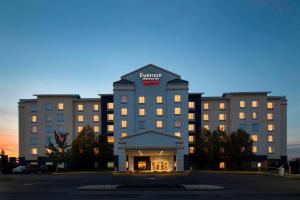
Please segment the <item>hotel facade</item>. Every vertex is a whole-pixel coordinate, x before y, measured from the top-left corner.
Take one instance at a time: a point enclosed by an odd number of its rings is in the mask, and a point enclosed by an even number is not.
[[[189,156],[194,153],[194,135],[202,129],[206,129],[212,131],[218,129],[223,130],[229,134],[238,129],[243,129],[250,134],[253,141],[253,163],[264,161],[275,163],[284,163],[287,158],[287,100],[285,96],[270,96],[268,92],[236,92],[226,93],[218,97],[206,97],[201,93],[189,93],[189,82],[182,79],[180,75],[150,64],[122,76],[120,80],[113,83],[113,94],[100,94],[98,98],[82,98],[78,95],[60,94],[37,94],[35,99],[19,99],[19,148],[20,162],[35,163],[41,164],[45,161],[46,153],[45,146],[51,142],[55,144],[53,131],[69,132],[68,143],[70,144],[85,126],[90,125],[96,134],[103,134],[107,135],[108,142],[113,143],[115,161],[114,166],[120,171],[148,170],[155,171],[182,171],[190,168]]]

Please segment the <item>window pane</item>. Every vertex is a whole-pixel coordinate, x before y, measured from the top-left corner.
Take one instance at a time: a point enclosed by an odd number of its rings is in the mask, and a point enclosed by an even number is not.
[[[225,109],[225,103],[221,102],[219,105],[219,109],[223,109],[221,110]]]
[[[98,104],[94,104],[93,107],[94,112],[95,111],[99,111],[99,105]]]
[[[245,101],[240,101],[240,108],[245,108]]]
[[[157,108],[156,111],[156,115],[161,116],[163,115],[163,109],[161,108]]]
[[[110,102],[111,103],[107,103],[107,109],[109,110],[113,110],[114,108],[114,103]]]
[[[159,128],[163,128],[163,121],[162,120],[158,120],[157,122],[156,120],[156,127]]]
[[[181,102],[181,95],[174,95],[174,102]]]
[[[127,108],[121,108],[121,115],[125,116],[129,113],[126,112],[128,112]]]
[[[180,115],[181,113],[181,108],[179,107],[175,107],[174,110],[174,114],[176,115]]]
[[[59,111],[60,110],[63,110],[64,108],[64,103],[58,103],[57,107]]]
[[[145,109],[139,109],[139,116],[145,116]]]
[[[121,96],[121,103],[127,103],[128,101],[128,97],[126,96]]]
[[[99,115],[93,115],[93,120],[94,122],[98,122],[99,120]]]
[[[162,96],[157,96],[156,99],[156,103],[160,104],[163,103],[163,99]]]
[[[208,110],[209,108],[209,102],[208,104],[207,102],[203,104],[203,106],[204,110]]]
[[[145,97],[143,96],[139,96],[138,102],[141,104],[144,104],[145,102]]]
[[[83,104],[79,104],[78,106],[77,104],[77,110],[79,111],[83,111]]]
[[[188,106],[190,109],[194,109],[195,107],[195,102],[190,102],[189,101]]]

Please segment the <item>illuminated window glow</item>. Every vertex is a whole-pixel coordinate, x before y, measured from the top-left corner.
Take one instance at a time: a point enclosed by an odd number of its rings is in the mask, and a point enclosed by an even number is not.
[[[33,155],[37,155],[38,153],[38,151],[36,147],[32,147],[34,148],[31,148],[31,154]]]
[[[268,148],[268,153],[274,153],[274,147],[270,146]]]
[[[36,121],[37,123],[37,116],[35,115],[34,114],[31,118],[31,122],[35,123]]]
[[[163,128],[163,121],[161,120],[157,120],[156,123],[156,127],[159,128]]]
[[[244,120],[245,118],[245,112],[240,112],[239,114],[239,118],[240,120]]]
[[[194,142],[194,136],[190,135],[188,138],[188,140],[191,144],[192,143]]]
[[[194,120],[195,118],[195,113],[188,113],[188,119],[190,120]]]
[[[145,109],[139,109],[139,116],[145,116]]]
[[[123,128],[127,128],[127,120],[122,120],[121,123],[121,127]]]
[[[219,120],[221,121],[225,121],[225,114],[219,114]]]
[[[240,108],[245,108],[245,101],[240,101]]]
[[[268,135],[268,142],[273,142],[273,136],[272,135]]]
[[[114,130],[114,125],[107,125],[107,128],[108,132],[113,132]]]
[[[126,132],[122,132],[121,135],[121,137],[127,137],[127,133]]]
[[[125,116],[129,113],[128,112],[127,108],[121,108],[121,115]]]
[[[113,121],[114,119],[114,114],[107,114],[107,120],[109,121]]]
[[[163,115],[163,109],[161,108],[157,108],[156,111],[156,115],[161,116]]]
[[[272,124],[268,124],[268,129],[267,127],[268,131],[274,131],[274,125]]]
[[[107,136],[107,139],[108,143],[114,143],[114,136]]]
[[[270,109],[274,109],[274,107],[273,102],[267,102],[267,108]]]
[[[252,153],[257,153],[257,146],[253,146],[252,149]]]
[[[251,139],[255,142],[259,141],[258,140],[258,135],[254,134],[252,136],[251,134]]]
[[[84,126],[78,126],[77,128],[77,132],[80,133],[82,131],[83,127]]]
[[[84,120],[84,116],[82,115],[78,115],[77,119],[79,123],[80,122],[83,122]]]
[[[181,108],[179,107],[175,107],[174,110],[174,114],[176,115],[180,115],[181,113]]]
[[[99,115],[93,115],[93,120],[94,122],[98,122],[99,120]]]
[[[163,99],[162,96],[157,96],[156,99],[156,103],[158,104],[162,104],[163,103]]]
[[[195,109],[195,102],[188,102],[188,108],[191,109]]]
[[[193,147],[189,147],[189,153],[192,154],[195,152],[195,148]]]
[[[220,103],[219,104],[219,109],[224,110],[225,108],[225,104],[226,103],[222,102]]]
[[[225,131],[225,125],[219,125],[218,128],[220,131]]]
[[[208,110],[209,108],[209,103],[205,102],[203,105],[204,110]]]
[[[268,121],[269,120],[273,120],[273,114],[272,113],[268,113],[267,116]]]
[[[77,107],[78,112],[79,111],[83,111],[83,104],[78,104]]]
[[[181,95],[174,95],[174,102],[178,102],[177,103],[181,102]]]
[[[204,121],[208,121],[209,119],[209,115],[207,114],[203,114],[203,119]]]
[[[251,102],[252,108],[257,108],[258,106],[258,102],[257,101],[253,101]]]
[[[140,104],[144,104],[145,102],[145,97],[143,96],[139,96],[138,101]]]
[[[58,103],[57,106],[58,110],[63,110],[64,108],[64,103]]]
[[[257,119],[257,113],[256,112],[252,112],[252,119]]]
[[[98,133],[100,131],[99,126],[94,126],[93,129],[95,133]]]
[[[108,103],[107,104],[107,109],[109,110],[113,110],[114,108],[114,103],[110,102]]]
[[[173,134],[177,137],[181,137],[181,132],[177,131],[179,132],[176,132]]]
[[[94,104],[93,107],[94,112],[95,111],[99,111],[99,105],[98,104]]]
[[[189,124],[188,127],[188,131],[190,132],[194,132],[195,130],[195,125],[193,124]]]
[[[207,130],[208,132],[209,128],[209,125],[205,125],[203,126],[204,130]]]

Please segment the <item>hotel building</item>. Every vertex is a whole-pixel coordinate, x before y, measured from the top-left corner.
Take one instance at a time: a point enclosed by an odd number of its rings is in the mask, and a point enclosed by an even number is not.
[[[78,95],[60,94],[37,94],[35,99],[19,99],[19,153],[21,162],[29,162],[41,164],[45,160],[46,152],[45,146],[50,142],[54,143],[53,131],[69,132],[68,144],[72,143],[83,127],[88,125],[92,127],[96,134],[106,134],[109,142],[114,144],[115,167],[121,171],[147,170],[158,171],[181,171],[189,168],[189,155],[194,154],[194,134],[204,128],[212,131],[219,128],[229,134],[238,129],[243,129],[250,134],[254,142],[253,149],[253,162],[262,161],[282,163],[286,161],[287,155],[287,99],[283,96],[270,96],[268,92],[237,92],[225,93],[219,97],[206,97],[199,93],[189,93],[189,82],[182,79],[179,75],[151,64],[121,76],[120,80],[113,83],[113,94],[100,94],[98,98],[82,98]]]

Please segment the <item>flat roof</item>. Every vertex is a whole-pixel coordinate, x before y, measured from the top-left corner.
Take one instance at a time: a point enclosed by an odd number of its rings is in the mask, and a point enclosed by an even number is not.
[[[252,92],[248,91],[246,92],[229,92],[223,93],[222,97],[223,96],[230,95],[263,95],[271,93],[271,91],[256,91]]]
[[[42,97],[75,97],[80,98],[80,95],[78,94],[33,94],[33,96]]]

